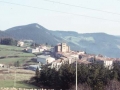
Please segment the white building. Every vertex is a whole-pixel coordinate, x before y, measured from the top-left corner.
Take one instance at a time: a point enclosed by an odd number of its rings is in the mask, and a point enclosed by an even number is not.
[[[106,67],[111,68],[113,67],[113,61],[111,60],[96,60],[97,63],[102,64]]]
[[[107,67],[112,67],[113,65],[113,61],[109,60],[105,60],[104,62],[104,66]]]
[[[78,54],[85,54],[85,51],[79,51]]]
[[[44,50],[44,49],[37,47],[35,48],[27,48],[26,51],[30,53],[37,53],[45,51]]]
[[[71,64],[75,62],[77,60],[79,60],[72,56],[69,57],[65,58],[67,57],[61,57],[60,59],[56,60],[53,62],[52,63],[51,68],[56,68],[54,69],[59,70],[60,67],[65,64]]]
[[[41,56],[37,56],[37,62],[39,62],[43,64],[48,64],[53,62],[54,60],[55,62],[55,58],[52,57],[48,55],[39,55]]]
[[[74,55],[69,55],[72,57],[76,59],[79,59],[79,55],[77,54],[72,54]]]
[[[61,59],[60,59],[58,60],[57,60],[53,62],[52,63],[51,67],[52,69],[55,68],[57,70],[59,70],[63,63]]]
[[[40,52],[43,52],[45,49],[44,48],[36,47],[35,49]]]
[[[39,48],[42,49],[47,50],[48,48],[48,47],[44,45],[40,45]]]
[[[21,47],[24,46],[24,42],[22,41],[18,41],[17,46]]]
[[[38,53],[39,51],[39,49],[34,49],[31,48],[27,49],[27,52],[32,53]]]
[[[41,69],[42,68],[38,65],[29,65],[29,67],[27,69],[31,70],[36,71],[37,67],[40,71]]]
[[[0,64],[0,67],[4,67],[4,64]]]

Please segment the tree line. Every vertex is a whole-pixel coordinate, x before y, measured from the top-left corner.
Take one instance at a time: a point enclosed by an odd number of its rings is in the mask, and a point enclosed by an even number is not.
[[[17,40],[16,40],[12,38],[0,38],[0,44],[5,45],[11,45],[16,46],[17,44]]]
[[[77,70],[78,78],[77,76],[78,84],[78,90],[119,90],[120,88],[120,66],[118,64],[114,64],[112,69],[105,68],[103,65],[98,64],[86,65],[82,64],[78,64],[78,72]],[[49,68],[45,66],[40,72],[38,68],[36,71],[36,76],[31,79],[33,79],[36,81],[34,82],[37,86],[41,87],[41,86],[50,88],[55,89],[69,89],[74,90],[75,88],[76,76],[76,72],[75,65],[69,65],[68,64],[61,66],[61,67],[58,71],[54,69]]]

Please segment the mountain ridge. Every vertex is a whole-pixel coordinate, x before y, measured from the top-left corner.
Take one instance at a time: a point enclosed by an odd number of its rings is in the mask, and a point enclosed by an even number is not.
[[[11,36],[19,40],[20,39],[29,39],[33,40],[37,43],[47,43],[52,45],[56,45],[58,43],[63,42],[63,41],[68,43],[68,45],[70,45],[72,50],[83,50],[87,52],[88,53],[96,54],[100,54],[111,57],[120,57],[119,55],[120,53],[120,37],[112,35],[111,35],[104,33],[81,33],[83,34],[73,31],[62,31],[58,30],[58,31],[49,30],[40,25],[36,23],[32,23],[32,24],[25,25],[13,27],[6,30],[0,32],[1,33],[7,34],[7,36]]]
[[[37,43],[45,43],[44,41],[47,41],[45,42],[51,44],[53,44],[58,43],[60,39],[60,38],[55,36],[50,33],[50,31],[38,24],[34,23],[35,24],[29,24],[27,25],[14,27],[6,30],[4,31],[7,33],[10,35],[11,35],[15,38],[20,39],[29,39],[33,40]],[[50,42],[50,38],[53,38],[53,41]],[[46,38],[47,35],[48,38]],[[42,40],[39,40],[40,39]]]

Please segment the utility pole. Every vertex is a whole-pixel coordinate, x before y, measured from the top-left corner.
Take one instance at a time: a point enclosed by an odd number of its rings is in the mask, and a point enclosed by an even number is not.
[[[75,58],[76,60],[76,90],[77,90],[77,58]]]

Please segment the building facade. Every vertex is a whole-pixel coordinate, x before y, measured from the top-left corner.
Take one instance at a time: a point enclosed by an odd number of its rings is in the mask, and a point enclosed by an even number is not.
[[[70,46],[69,46],[65,43],[61,43],[56,46],[55,47],[55,52],[70,52]]]
[[[22,41],[18,41],[17,44],[17,46],[21,47],[24,46],[24,42]]]
[[[39,55],[41,56],[37,56],[37,62],[41,63],[42,64],[49,64],[53,62],[54,60],[55,62],[55,58],[52,57],[48,55]]]

